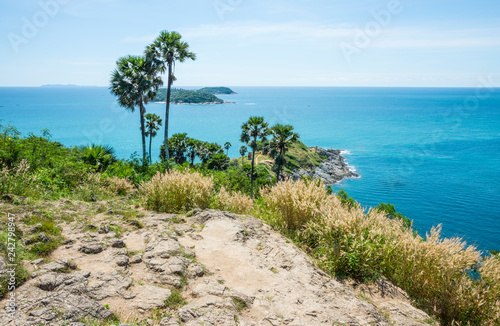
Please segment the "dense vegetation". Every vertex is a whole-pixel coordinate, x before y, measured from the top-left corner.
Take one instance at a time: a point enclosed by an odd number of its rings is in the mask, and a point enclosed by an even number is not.
[[[228,95],[237,94],[233,90],[227,87],[206,87],[199,89],[198,92],[211,93],[209,94],[218,95]]]
[[[211,103],[220,104],[224,102],[224,101],[211,94],[192,90],[178,89],[172,89],[170,103],[179,104],[202,104]],[[158,93],[154,101],[165,102],[167,97],[167,89],[159,89]]]
[[[247,151],[241,150],[242,157],[230,161],[221,145],[193,139],[184,134],[177,134],[169,139],[169,148],[173,158],[164,163],[145,164],[134,155],[128,161],[115,158],[111,147],[98,145],[69,148],[50,140],[51,134],[45,129],[40,135],[29,134],[24,137],[12,126],[0,127],[0,205],[6,209],[2,213],[27,210],[21,223],[34,231],[15,230],[19,240],[16,249],[17,254],[16,283],[21,284],[30,277],[20,261],[47,256],[64,241],[59,223],[73,217],[46,207],[59,200],[61,207],[73,207],[71,211],[92,209],[84,203],[100,202],[111,203],[127,201],[128,205],[122,207],[124,219],[134,218],[134,225],[140,225],[140,216],[124,208],[142,205],[148,209],[185,214],[193,208],[216,208],[241,213],[249,213],[259,217],[306,250],[323,270],[336,277],[347,277],[366,282],[385,277],[406,291],[417,305],[438,318],[443,325],[499,325],[500,259],[497,253],[487,257],[458,239],[442,239],[438,227],[423,237],[414,232],[410,221],[396,211],[393,205],[382,204],[368,212],[344,192],[334,194],[320,182],[309,180],[275,182],[278,168],[285,172],[297,166],[305,167],[317,165],[321,158],[298,141],[285,145],[284,157],[270,154],[273,146],[268,146],[276,138],[261,128],[266,121],[255,120],[258,131],[251,159],[246,156]],[[7,216],[1,215],[0,254],[6,255]],[[6,293],[6,277],[0,277],[0,296]],[[246,122],[242,127],[242,135],[250,130],[246,126]],[[252,180],[256,199],[252,201]],[[252,156],[255,164],[252,175]],[[264,135],[271,140],[262,139]]]

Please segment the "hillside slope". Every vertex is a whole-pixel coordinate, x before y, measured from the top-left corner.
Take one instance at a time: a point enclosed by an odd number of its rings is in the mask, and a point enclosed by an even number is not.
[[[0,310],[0,325],[117,325],[125,322],[131,325],[274,325],[306,326],[323,325],[424,325],[423,321],[430,320],[426,314],[412,307],[403,292],[387,282],[381,281],[377,285],[356,290],[330,277],[317,268],[306,254],[258,219],[215,210],[195,211],[191,216],[156,213],[133,207],[128,208],[125,202],[70,203],[63,200],[48,204],[53,208],[54,216],[75,215],[74,219],[58,220],[65,242],[46,259],[23,262],[33,273],[31,279],[16,290],[17,315],[12,319],[5,308]],[[24,225],[23,221],[33,213],[27,211],[16,211],[16,222],[27,236],[33,226]],[[11,211],[10,204],[1,203],[0,210]],[[8,304],[7,297],[0,302],[0,308]],[[129,217],[140,217],[139,221]]]

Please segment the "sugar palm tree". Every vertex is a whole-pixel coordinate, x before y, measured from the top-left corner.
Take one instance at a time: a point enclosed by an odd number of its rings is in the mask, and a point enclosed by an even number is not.
[[[187,147],[188,147],[187,151],[187,155],[190,162],[190,166],[193,167],[194,165],[194,161],[196,157],[197,154],[198,144],[201,142],[195,139],[189,138],[188,137],[187,143]]]
[[[232,144],[230,142],[226,142],[224,145],[224,147],[226,150],[226,154],[228,157],[228,151],[231,146],[232,148]]]
[[[145,106],[150,100],[154,99],[159,88],[163,83],[160,77],[155,75],[154,63],[141,56],[129,56],[118,59],[117,63],[117,67],[112,73],[110,84],[110,90],[113,95],[117,96],[119,105],[133,112],[137,106],[140,111],[140,125],[142,138],[143,162],[147,163],[145,136],[145,124],[144,120]]]
[[[265,122],[263,117],[257,117],[251,116],[249,120],[242,125],[242,132],[240,140],[248,145],[252,150],[251,175],[251,197],[253,198],[254,169],[255,155],[256,150],[258,145],[258,141],[264,142],[266,141],[266,137],[269,133],[268,128],[268,124]]]
[[[247,150],[248,152],[247,146],[241,146],[239,152],[242,157],[242,167],[243,165],[243,161],[245,154],[246,156]]]
[[[290,125],[286,125],[276,124],[270,130],[270,134],[272,138],[269,143],[271,157],[273,157],[275,161],[275,165],[277,170],[276,175],[278,183],[280,179],[280,173],[283,166],[286,162],[286,157],[285,155],[291,145],[298,140],[299,136],[300,137],[298,133],[293,132],[294,128]]]
[[[189,44],[181,41],[181,35],[174,31],[170,32],[166,31],[162,31],[152,44],[148,45],[145,52],[147,57],[151,60],[155,62],[155,66],[158,73],[164,73],[167,71],[168,82],[167,87],[166,110],[165,115],[165,125],[164,144],[166,151],[165,159],[168,161],[170,157],[168,146],[169,109],[170,108],[171,86],[176,79],[174,75],[175,61],[183,62],[188,59],[195,60],[196,56],[195,53],[189,51]]]
[[[149,113],[144,116],[146,120],[146,131],[145,135],[150,137],[149,138],[149,162],[151,162],[151,152],[152,138],[156,137],[157,133],[157,131],[162,124],[162,120],[158,115]]]

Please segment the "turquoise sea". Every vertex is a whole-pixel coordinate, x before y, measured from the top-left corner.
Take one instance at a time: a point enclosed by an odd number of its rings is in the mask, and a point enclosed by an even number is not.
[[[218,143],[231,142],[230,156],[238,157],[240,125],[252,115],[263,115],[271,125],[277,122],[292,124],[306,145],[344,149],[349,163],[355,168],[362,178],[345,180],[334,188],[343,188],[364,206],[373,206],[381,202],[390,202],[405,215],[414,220],[414,225],[422,235],[433,226],[441,224],[446,237],[460,236],[483,250],[500,249],[500,89],[450,88],[327,88],[233,87],[238,94],[220,97],[235,104],[213,105],[172,105],[170,123],[171,133],[186,132],[191,137]],[[119,108],[106,87],[42,87],[38,88],[0,88],[0,123],[14,125],[25,135],[29,132],[39,133],[42,128],[49,128],[54,139],[68,146],[94,143],[111,144],[119,157],[128,158],[134,152],[140,152],[139,115]],[[165,104],[149,104],[146,109],[163,117]],[[153,147],[158,148],[162,137],[156,137]]]

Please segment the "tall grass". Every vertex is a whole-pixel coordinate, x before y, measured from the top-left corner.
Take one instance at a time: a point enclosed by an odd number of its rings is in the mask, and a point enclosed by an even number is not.
[[[185,212],[195,208],[199,208],[203,209],[208,207],[210,199],[213,193],[213,182],[211,177],[203,177],[199,172],[181,172],[177,170],[173,170],[162,174],[158,173],[149,181],[141,184],[140,191],[144,198],[146,207],[152,209],[159,211],[172,212]]]
[[[253,202],[250,196],[245,195],[238,192],[229,193],[223,186],[215,197],[213,202],[212,207],[218,209],[228,211],[239,214],[245,214],[249,212],[253,206]]]
[[[443,239],[440,234],[440,227],[433,228],[424,238],[417,235],[400,219],[389,219],[384,213],[374,209],[366,213],[358,204],[351,206],[343,205],[340,199],[335,196],[328,196],[323,184],[301,181],[295,183],[284,182],[262,192],[261,215],[272,225],[306,248],[324,270],[335,276],[358,278],[365,281],[384,276],[403,289],[413,298],[418,305],[439,318],[443,325],[500,325],[500,257],[485,257],[471,245],[467,247],[465,242],[458,238]]]

